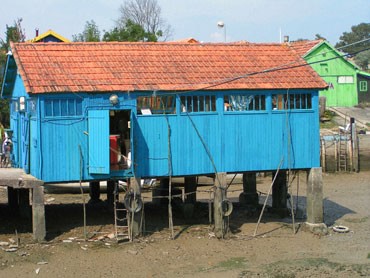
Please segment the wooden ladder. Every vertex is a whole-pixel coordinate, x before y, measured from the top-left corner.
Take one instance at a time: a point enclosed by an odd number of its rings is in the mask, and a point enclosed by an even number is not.
[[[114,197],[114,213],[115,237],[117,241],[130,240],[131,240],[129,225],[128,213],[123,203],[123,201],[121,202],[119,198],[119,188],[118,181],[115,186]]]
[[[348,146],[348,136],[345,134],[341,132],[339,132],[339,147],[338,160],[339,158],[338,165],[338,170],[341,171],[347,171],[348,157],[348,150],[347,152]]]

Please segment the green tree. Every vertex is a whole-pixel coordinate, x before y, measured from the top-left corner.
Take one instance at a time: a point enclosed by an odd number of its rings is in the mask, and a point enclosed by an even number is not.
[[[99,42],[101,34],[99,28],[93,19],[92,21],[87,21],[85,24],[84,30],[83,32],[72,36],[73,37],[73,41],[78,42]]]
[[[132,42],[139,41],[149,41],[153,42],[157,41],[157,36],[154,34],[145,32],[145,31],[140,25],[135,23],[130,20],[128,20],[123,27],[116,27],[114,28],[110,31],[105,32],[103,36],[103,41],[128,41]]]
[[[319,34],[316,34],[315,36],[315,40],[325,40],[327,39]]]
[[[339,42],[334,46],[337,48],[346,53],[351,54],[351,56],[354,56],[355,62],[365,70],[370,62],[370,51],[365,51],[370,49],[370,23],[362,23],[351,27],[351,32],[344,32],[340,38]]]
[[[359,53],[355,56],[355,60],[356,64],[362,68],[364,70],[370,70],[370,50],[366,50],[366,51]]]
[[[5,39],[0,38],[0,84],[4,83],[3,82],[4,71],[7,58],[7,53],[10,47],[10,42],[24,42],[26,37],[25,32],[21,25],[22,21],[22,18],[17,18],[12,26],[6,25]],[[0,121],[5,127],[9,127],[9,100],[5,99],[0,99]]]

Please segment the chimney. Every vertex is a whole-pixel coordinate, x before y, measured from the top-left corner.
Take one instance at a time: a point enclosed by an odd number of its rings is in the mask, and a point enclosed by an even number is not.
[[[39,35],[39,29],[37,27],[35,30],[36,37],[40,36]]]
[[[284,38],[284,43],[288,43],[289,41],[289,36],[285,35]]]

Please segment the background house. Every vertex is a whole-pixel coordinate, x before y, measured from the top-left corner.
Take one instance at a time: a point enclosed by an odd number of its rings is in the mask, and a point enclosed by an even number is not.
[[[36,29],[36,37],[28,41],[31,42],[69,42],[71,41],[59,34],[58,34],[52,30],[48,30],[48,31],[39,35],[39,31],[40,30]]]
[[[337,50],[326,41],[324,40],[315,40],[311,41],[302,41],[292,42],[291,44],[298,54],[302,56],[311,66],[328,84],[328,90],[320,90],[320,96],[326,96],[326,105],[329,107],[349,107],[358,105],[360,96],[360,92],[358,89],[359,84],[357,75],[360,70],[356,65],[349,61]],[[361,99],[364,97],[361,94]]]
[[[369,104],[370,102],[370,73],[363,72],[359,72],[358,75],[358,99],[359,103]]]

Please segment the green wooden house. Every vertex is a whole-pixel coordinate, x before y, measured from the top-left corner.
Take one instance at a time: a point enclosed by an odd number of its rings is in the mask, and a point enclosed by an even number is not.
[[[350,107],[358,105],[359,101],[358,78],[358,73],[360,70],[357,66],[349,61],[337,50],[326,41],[324,40],[315,40],[311,41],[304,41],[292,42],[293,47],[328,84],[328,89],[319,91],[320,96],[326,97],[326,106],[331,107]]]
[[[359,72],[358,75],[358,97],[359,103],[369,104],[370,102],[370,73],[363,72]]]

